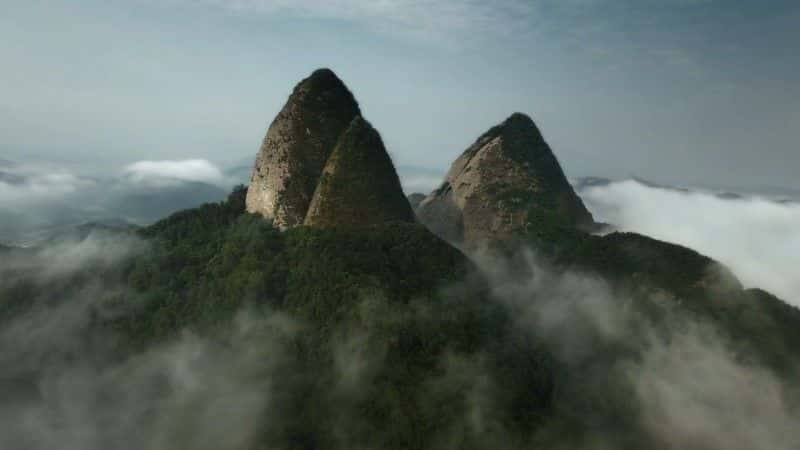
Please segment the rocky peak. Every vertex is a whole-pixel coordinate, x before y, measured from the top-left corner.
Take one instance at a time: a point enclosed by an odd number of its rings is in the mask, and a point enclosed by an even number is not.
[[[246,198],[247,211],[260,214],[273,221],[275,225],[282,229],[302,224],[324,166],[339,138],[354,118],[360,115],[360,109],[353,95],[339,78],[330,69],[318,69],[295,87],[287,102],[270,125],[257,156]]]
[[[501,137],[509,147],[522,145],[528,147],[532,144],[540,145],[545,143],[542,135],[532,119],[524,113],[515,112],[501,123],[493,127],[478,139],[483,139]]]
[[[479,137],[452,165],[443,184],[420,203],[416,213],[421,221],[437,234],[450,241],[470,245],[507,236],[518,230],[535,224],[543,214],[578,228],[594,224],[592,217],[570,185],[552,151],[533,121],[527,115],[515,113]]]
[[[378,132],[365,120],[359,116],[353,119],[346,131],[340,138],[324,169],[315,192],[305,220],[305,225],[320,226],[342,225],[362,227],[392,221],[414,222],[414,215],[410,205],[402,190],[398,176]]]
[[[297,85],[285,105],[270,126],[257,157],[245,201],[247,211],[263,215],[281,229],[299,225],[326,226],[334,225],[365,226],[390,221],[414,221],[413,211],[401,188],[398,176],[378,132],[363,118],[353,96],[341,80],[330,69],[319,69]]]

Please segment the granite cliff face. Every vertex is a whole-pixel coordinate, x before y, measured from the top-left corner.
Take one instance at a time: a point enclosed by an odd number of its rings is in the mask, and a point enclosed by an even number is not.
[[[270,126],[257,157],[246,199],[247,212],[261,214],[282,229],[302,224],[323,169],[339,138],[355,117],[360,116],[359,106],[351,93],[340,79],[330,69],[319,69],[298,84],[284,106]]]
[[[531,226],[543,216],[577,227],[591,227],[595,222],[567,180],[556,158],[533,121],[525,114],[515,113],[503,122],[486,132],[453,163],[443,184],[422,201],[416,211],[419,219],[435,233],[448,241],[472,245],[509,236],[516,230]]]
[[[372,225],[392,221],[414,222],[414,215],[408,200],[403,193],[400,182],[390,158],[378,133],[367,121],[360,117],[356,117],[339,140],[324,169],[315,192],[305,220],[305,225],[318,226],[343,225],[355,227]]]
[[[377,131],[363,118],[353,96],[341,80],[329,69],[320,69],[299,83],[269,129],[257,157],[246,199],[247,212],[259,214],[272,221],[280,230],[300,225],[321,226],[338,225],[360,227],[391,221],[414,222],[414,214],[403,192],[393,164]]]

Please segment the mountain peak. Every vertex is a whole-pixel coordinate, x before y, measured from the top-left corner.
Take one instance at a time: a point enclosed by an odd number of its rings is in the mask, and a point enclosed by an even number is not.
[[[442,186],[421,202],[417,210],[420,220],[441,237],[458,243],[475,244],[508,236],[517,230],[530,226],[544,215],[574,226],[589,226],[594,223],[592,217],[570,185],[551,149],[530,117],[521,113],[515,113],[479,137],[452,165]]]
[[[337,82],[342,83],[338,76],[336,75],[334,71],[326,67],[315,69],[307,79],[316,80],[328,80]]]
[[[530,133],[537,136],[540,140],[542,138],[541,134],[531,117],[523,113],[515,112],[500,123],[492,127],[482,135],[478,140],[506,135],[513,133]]]
[[[315,93],[327,95],[331,97],[341,97],[341,100],[355,104],[357,109],[357,104],[354,97],[343,81],[330,69],[326,68],[320,68],[313,72],[296,86],[295,91],[302,90],[307,90]]]
[[[543,154],[552,153],[535,123],[529,116],[523,113],[515,112],[498,125],[492,127],[478,139],[477,143],[489,141],[493,139],[500,138],[503,143],[502,147],[505,153],[510,157],[517,160],[522,163],[529,162],[534,159]]]
[[[398,176],[378,132],[362,116],[356,100],[342,81],[329,69],[319,69],[297,84],[287,102],[270,126],[257,157],[246,199],[247,212],[259,214],[272,221],[280,229],[303,225],[323,226],[340,225],[361,227],[390,221],[414,221],[413,211],[401,188]]]
[[[379,134],[368,121],[359,116],[353,119],[345,132],[340,138],[324,169],[305,220],[305,225],[322,226],[343,225],[361,227],[393,221],[414,222],[414,215],[410,205],[402,190],[399,179]]]
[[[537,127],[531,117],[524,113],[518,112],[513,112],[503,123],[503,125],[508,126],[512,126]]]
[[[252,174],[246,201],[248,212],[260,214],[282,229],[302,224],[324,166],[339,138],[355,117],[361,116],[360,109],[353,95],[342,81],[329,69],[319,69],[297,84],[289,98],[270,126],[259,151]]]

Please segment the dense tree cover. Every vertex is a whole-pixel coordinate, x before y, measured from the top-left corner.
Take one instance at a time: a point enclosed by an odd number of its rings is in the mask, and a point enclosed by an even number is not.
[[[792,374],[798,340],[798,311],[765,293],[745,291],[725,269],[692,250],[629,233],[614,233],[601,237],[575,230],[541,207],[531,213],[529,232],[498,246],[513,262],[519,248],[535,248],[552,266],[601,275],[621,298],[635,298],[634,315],[625,341],[596,336],[587,347],[588,358],[565,360],[535,329],[522,332],[513,325],[512,311],[489,299],[488,283],[475,274],[466,257],[416,224],[394,223],[362,230],[300,227],[281,233],[260,218],[243,213],[240,191],[225,203],[180,213],[142,232],[155,242],[154,254],[139,261],[129,277],[149,303],[146,311],[126,323],[130,334],[144,340],[173,333],[187,326],[205,326],[223,321],[248,303],[285,312],[309,327],[295,344],[300,368],[316,375],[294,386],[304,399],[296,408],[317,413],[297,420],[274,439],[310,448],[334,447],[327,390],[336,383],[333,357],[341,340],[358,335],[381,360],[365,385],[346,426],[364,433],[352,436],[352,444],[367,442],[376,447],[430,448],[441,445],[442,431],[458,427],[458,447],[485,447],[504,434],[525,445],[553,442],[584,444],[614,429],[616,446],[636,448],[647,442],[637,423],[637,406],[630,385],[616,374],[620,363],[639,359],[646,348],[636,343],[650,327],[673,327],[675,309],[720,329],[745,360],[758,359],[785,376]],[[469,429],[463,420],[474,377],[489,377],[493,389],[490,409],[494,428]],[[451,384],[452,360],[461,361],[462,385]],[[519,261],[508,266],[524,275],[526,263]],[[442,288],[459,281],[456,291]]]
[[[463,254],[436,238],[416,224],[394,223],[366,229],[298,227],[282,233],[258,216],[244,213],[240,190],[233,193],[228,201],[178,213],[140,232],[153,243],[151,252],[135,260],[129,278],[132,286],[148,297],[149,312],[138,317],[148,325],[161,324],[164,328],[142,330],[143,335],[150,337],[171,333],[188,325],[205,324],[223,319],[249,302],[286,310],[299,317],[326,324],[335,323],[363,297],[371,295],[386,296],[389,301],[407,303],[416,298],[436,295],[443,282],[460,280],[470,272],[470,264]]]
[[[55,305],[63,298],[75,299],[88,292],[106,298],[92,313],[83,343],[87,352],[99,345],[112,346],[115,358],[126,359],[180,337],[187,330],[217,340],[220,346],[239,345],[227,337],[240,314],[280,330],[246,342],[271,372],[254,371],[246,376],[270,378],[269,406],[280,414],[263,417],[253,448],[319,449],[334,448],[573,448],[603,444],[615,448],[661,448],[641,427],[636,390],[623,368],[638,364],[648,353],[648,335],[687,329],[680,320],[714,324],[737,349],[743,361],[759,360],[785,377],[792,377],[800,335],[798,310],[761,291],[743,289],[709,259],[690,250],[626,232],[597,237],[573,229],[542,208],[532,212],[528,231],[491,249],[504,280],[489,280],[460,252],[415,223],[396,222],[362,229],[298,227],[281,233],[261,217],[244,213],[245,188],[239,187],[223,202],[177,213],[147,228],[123,232],[140,249],[119,260],[90,259],[66,270],[31,276],[31,264],[3,265],[0,289],[0,321],[24,315],[32,305]],[[603,333],[583,310],[569,306],[573,293],[555,288],[522,289],[537,270],[523,253],[533,247],[553,273],[570,272],[601,275],[609,288],[607,309],[620,310],[616,333]],[[551,329],[553,307],[570,316]]]
[[[408,201],[402,191],[400,181],[379,134],[367,121],[360,117],[356,117],[340,137],[327,162],[318,183],[305,220],[305,225],[324,226],[339,226],[360,227],[394,221],[414,222],[414,214]]]
[[[126,276],[143,308],[112,323],[137,348],[144,348],[190,327],[208,333],[225,326],[236,312],[246,308],[284,312],[304,330],[292,340],[291,381],[282,404],[289,412],[278,425],[265,423],[262,442],[281,448],[330,448],[342,445],[339,427],[348,429],[345,447],[363,445],[369,448],[436,448],[440,447],[481,448],[511,435],[520,445],[531,440],[549,414],[553,383],[552,360],[532,336],[514,329],[506,312],[496,303],[487,300],[487,288],[465,256],[417,224],[398,222],[365,229],[300,227],[281,233],[260,217],[244,213],[241,189],[224,202],[182,212],[140,231],[152,244],[152,251],[134,260]],[[351,363],[369,367],[355,393],[335,392],[341,382],[337,358],[343,347],[366,360]],[[501,389],[498,395],[487,393],[484,407],[492,420],[484,426],[469,423],[475,386],[483,379],[487,390]],[[448,289],[448,284],[473,279]],[[347,346],[358,341],[356,349]]]
[[[787,304],[768,293],[757,289],[746,290],[726,267],[693,250],[634,233],[615,232],[602,236],[586,233],[569,226],[557,214],[534,208],[530,214],[531,220],[526,229],[513,239],[495,244],[496,249],[506,256],[513,257],[518,248],[534,248],[555,267],[600,275],[621,291],[638,299],[638,305],[642,310],[657,311],[663,307],[677,308],[683,313],[689,313],[693,319],[712,324],[736,342],[743,358],[760,360],[787,377],[797,373],[796,363],[800,346],[800,309]],[[660,306],[653,305],[654,298],[661,299]]]

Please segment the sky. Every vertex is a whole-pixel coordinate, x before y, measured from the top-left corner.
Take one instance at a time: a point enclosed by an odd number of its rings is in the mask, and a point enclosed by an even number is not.
[[[207,160],[221,167],[251,164],[267,128],[296,83],[318,67],[331,67],[353,91],[366,118],[380,131],[396,164],[442,171],[484,131],[517,110],[528,114],[537,122],[569,176],[644,177],[655,181],[745,188],[798,187],[800,99],[800,3],[782,0],[504,0],[493,2],[466,0],[138,0],[70,1],[0,0],[0,60],[4,69],[0,92],[0,158],[27,164],[47,164],[78,172],[116,172],[140,161]]]

